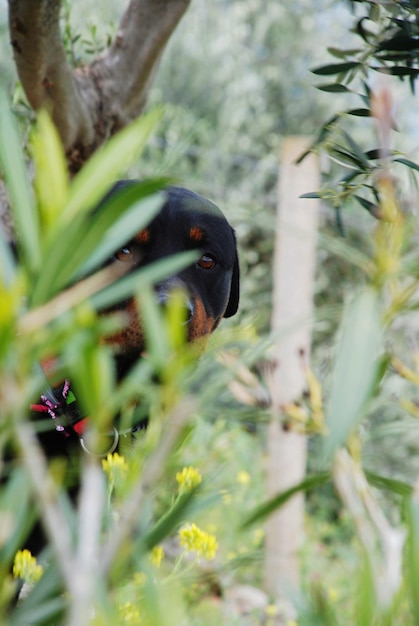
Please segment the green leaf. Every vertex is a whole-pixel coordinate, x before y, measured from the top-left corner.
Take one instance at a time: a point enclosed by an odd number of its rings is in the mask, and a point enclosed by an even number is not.
[[[360,117],[370,117],[371,113],[370,109],[366,108],[356,108],[358,109],[353,109],[346,111],[346,114],[353,116]]]
[[[167,362],[169,356],[170,348],[168,330],[164,320],[163,310],[158,304],[153,294],[149,285],[141,289],[141,294],[139,298],[139,302],[146,341],[151,361],[156,372],[160,372]]]
[[[382,476],[370,471],[366,470],[365,475],[369,483],[373,486],[381,490],[385,490],[398,495],[404,496],[410,496],[413,491],[413,487],[407,483],[394,479],[389,478]]]
[[[6,184],[11,206],[11,210],[16,227],[19,248],[22,254],[22,258],[27,271],[31,275],[41,266],[41,257],[38,214],[35,209],[28,173],[24,159],[16,123],[3,90],[0,90],[0,162]]]
[[[369,401],[373,395],[378,378],[377,374],[380,364],[379,358],[381,349],[382,331],[380,320],[380,312],[377,293],[371,288],[367,288],[357,294],[346,309],[341,327],[340,336],[334,368],[331,387],[325,411],[328,434],[324,441],[324,450],[326,457],[330,458],[337,447],[343,445],[350,434],[362,419]]]
[[[163,196],[154,193],[159,186],[159,181],[154,184],[146,183],[133,183],[112,196],[92,214],[78,215],[61,233],[57,233],[44,253],[45,263],[34,287],[31,304],[35,306],[41,305],[67,286],[72,281],[95,268],[100,263],[104,262],[113,253],[132,238],[134,234],[146,226],[157,213],[163,202]]]
[[[365,160],[360,160],[357,155],[342,148],[336,146],[329,149],[331,156],[336,156],[338,159],[351,165],[355,165],[359,168],[361,168],[364,174],[369,168],[365,168]]]
[[[68,202],[62,215],[62,224],[68,224],[79,214],[88,211],[98,204],[112,185],[127,169],[140,155],[157,123],[161,117],[161,111],[157,109],[143,115],[127,127],[124,128],[111,138],[104,146],[97,150],[73,180],[69,193]]]
[[[247,516],[240,526],[241,531],[258,522],[263,521],[271,514],[286,503],[291,497],[300,492],[306,492],[321,486],[330,480],[331,478],[330,472],[322,472],[320,473],[307,476],[304,480],[287,490],[282,492],[256,508]]]
[[[400,32],[394,36],[388,39],[381,41],[377,44],[377,49],[379,50],[406,51],[419,49],[419,38],[416,36],[411,37],[408,33]]]
[[[376,149],[372,149],[365,152],[367,159],[372,160],[376,160],[384,158],[389,158],[393,156],[394,155],[394,151],[390,149],[378,148]]]
[[[199,491],[199,487],[181,495],[180,495],[173,507],[163,514],[153,528],[147,533],[142,542],[146,551],[150,550],[176,529],[185,519],[194,499]]]
[[[16,271],[16,263],[13,255],[11,250],[9,242],[5,238],[1,228],[0,229],[0,282],[2,282],[8,286],[12,281],[15,275]]]
[[[406,579],[408,592],[410,600],[410,605],[415,624],[419,624],[419,595],[417,592],[417,582],[419,579],[419,502],[417,493],[414,493],[408,502],[406,519],[408,531],[408,536],[406,554],[407,574]]]
[[[401,77],[408,76],[416,78],[419,74],[419,69],[403,66],[396,66],[390,67],[384,66],[386,67],[372,67],[370,68],[380,73],[389,74],[395,76],[399,76]]]
[[[369,257],[357,248],[347,243],[343,238],[339,238],[320,232],[318,236],[321,246],[332,254],[337,256],[349,263],[361,269],[366,275],[370,275],[373,270],[373,266]]]
[[[375,589],[373,576],[371,570],[371,565],[367,554],[363,552],[356,583],[356,589],[354,594],[355,606],[355,613],[357,617],[357,626],[370,626],[375,622],[376,612],[376,589]]]
[[[416,171],[419,171],[419,165],[412,161],[408,159],[399,157],[394,159],[394,162],[397,162],[407,166],[408,167]]]
[[[336,83],[331,83],[333,84],[329,84],[317,85],[316,88],[320,90],[325,92],[336,93],[348,93],[351,91],[349,88],[342,84]]]
[[[26,472],[21,469],[16,469],[11,475],[9,480],[2,486],[2,490],[0,496],[0,510],[4,516],[4,518],[9,520],[11,533],[7,536],[7,541],[3,541],[0,552],[0,566],[4,569],[9,568],[16,552],[24,543],[35,521],[35,512],[31,504],[31,496],[30,485]],[[15,496],[19,493],[19,497]]]
[[[148,286],[156,283],[188,266],[197,259],[197,255],[195,251],[188,251],[165,258],[154,263],[135,272],[129,274],[120,279],[115,283],[96,294],[91,299],[92,305],[98,310],[109,307],[137,293]]]
[[[368,44],[370,43],[369,39],[374,38],[374,34],[370,31],[364,27],[364,21],[368,21],[368,17],[362,17],[357,23],[355,29],[359,36]]]
[[[97,242],[93,252],[80,269],[79,274],[84,275],[90,272],[105,261],[121,247],[133,238],[135,234],[147,226],[156,215],[164,202],[165,198],[164,193],[155,193],[147,197],[144,188],[144,183],[136,184],[134,189],[130,188],[124,191],[123,197],[113,198],[108,202],[115,204],[115,209],[108,206],[105,215],[103,210],[97,220],[100,224],[91,226],[95,233],[98,226],[98,232],[104,232],[102,240]],[[115,212],[121,213],[121,217],[115,221]],[[121,212],[119,207],[131,207]],[[147,194],[149,190],[147,184]]]
[[[312,73],[316,75],[333,75],[338,74],[349,71],[361,65],[359,62],[350,61],[348,62],[326,65],[311,70]]]
[[[361,51],[361,49],[341,49],[334,47],[328,47],[327,49],[328,53],[337,58],[343,59],[348,57],[349,56],[353,56],[359,54]]]
[[[37,116],[37,123],[31,138],[31,150],[35,166],[35,185],[43,229],[47,231],[54,226],[61,214],[66,203],[68,190],[68,173],[66,160],[62,144],[55,126],[46,111],[40,111]]]
[[[365,155],[364,151],[362,149],[358,144],[347,132],[343,131],[343,135],[345,138],[349,146],[353,151],[360,164],[364,169],[368,169],[370,165],[369,164],[368,160]]]
[[[374,203],[356,194],[354,196],[359,203],[360,203],[362,207],[366,209],[371,215],[376,216],[378,211],[379,211],[379,208],[376,203]]]
[[[300,198],[317,199],[321,198],[321,194],[318,192],[309,192],[299,196]]]

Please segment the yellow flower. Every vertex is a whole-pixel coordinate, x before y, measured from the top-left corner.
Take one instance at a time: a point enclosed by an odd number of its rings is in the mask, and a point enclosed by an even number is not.
[[[140,571],[135,573],[133,578],[134,580],[134,584],[139,587],[144,587],[147,581],[147,575],[143,572]]]
[[[179,530],[179,535],[180,545],[188,551],[193,551],[197,553],[197,555],[207,559],[213,559],[218,548],[218,544],[215,536],[201,530],[194,524],[187,524]]]
[[[107,476],[110,483],[112,484],[119,483],[125,479],[127,473],[128,467],[124,457],[115,452],[115,453],[107,455],[107,458],[102,460],[102,466],[104,471]]]
[[[332,601],[337,601],[339,598],[339,592],[334,588],[329,588],[327,591],[329,599]]]
[[[252,541],[253,545],[257,546],[257,547],[261,545],[263,541],[265,536],[265,532],[263,528],[258,528],[253,531],[252,537]]]
[[[242,485],[246,486],[250,483],[251,479],[250,475],[248,472],[244,471],[239,471],[236,478],[237,482]]]
[[[275,617],[278,613],[278,609],[276,605],[274,604],[270,604],[265,607],[265,612],[268,617]]]
[[[131,602],[126,603],[118,607],[121,624],[126,624],[132,626],[141,626],[142,622],[140,613],[139,609],[136,605]]]
[[[199,485],[202,481],[202,476],[196,468],[189,466],[191,467],[184,467],[182,471],[176,474],[176,479],[178,483],[180,493],[183,493],[191,491]]]
[[[149,557],[150,562],[156,567],[160,567],[161,562],[164,556],[164,550],[162,546],[157,545],[152,548]]]
[[[38,565],[36,559],[29,550],[25,549],[26,550],[19,550],[15,556],[13,568],[13,574],[15,578],[20,578],[29,584],[34,584],[40,579],[43,573],[43,569],[41,565]]]

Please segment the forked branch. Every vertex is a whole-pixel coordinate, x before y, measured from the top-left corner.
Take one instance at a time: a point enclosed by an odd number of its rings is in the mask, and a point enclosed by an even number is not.
[[[60,0],[9,0],[9,23],[12,47],[19,76],[30,105],[36,110],[44,106],[50,110],[68,156],[70,169],[76,171],[96,148],[115,132],[140,115],[144,108],[153,76],[166,44],[188,6],[191,0],[131,0],[121,20],[116,38],[106,53],[88,65],[73,70],[68,63],[60,32]]]

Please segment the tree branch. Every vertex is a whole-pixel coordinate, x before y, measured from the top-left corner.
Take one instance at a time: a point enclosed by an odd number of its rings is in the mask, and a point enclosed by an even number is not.
[[[108,97],[107,101],[111,108],[110,117],[114,118],[116,129],[131,121],[141,113],[144,107],[148,91],[163,51],[172,33],[189,5],[190,0],[132,0],[129,5],[121,21],[118,34],[107,55],[92,65],[92,72],[102,78],[102,88]]]
[[[41,0],[34,2],[27,0],[9,0],[9,26],[15,62],[19,76],[29,102],[35,111],[45,106],[51,113],[66,149],[82,139],[88,144],[93,143],[94,133],[90,108],[94,107],[95,101],[87,104],[67,62],[65,51],[61,39],[59,26],[60,0]]]
[[[9,25],[14,56],[19,76],[30,104],[36,110],[44,106],[50,110],[69,158],[69,166],[72,171],[77,170],[96,148],[110,136],[142,113],[153,77],[165,46],[189,4],[190,0],[131,0],[121,20],[117,37],[107,53],[86,66],[72,70],[68,64],[59,29],[60,0],[9,0]]]

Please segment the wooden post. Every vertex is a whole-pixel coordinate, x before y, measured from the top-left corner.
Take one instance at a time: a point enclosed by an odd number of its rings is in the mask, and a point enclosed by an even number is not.
[[[274,355],[274,368],[271,381],[272,417],[268,432],[267,486],[270,497],[291,487],[304,479],[306,468],[306,436],[292,429],[284,430],[281,417],[281,407],[288,403],[299,401],[307,386],[304,365],[309,359],[311,339],[313,288],[315,270],[316,242],[319,202],[315,199],[300,199],[301,194],[319,189],[319,168],[315,156],[309,155],[298,167],[294,161],[308,148],[309,140],[303,137],[289,137],[284,140],[281,153],[274,268],[272,330],[275,342]],[[290,591],[300,589],[299,551],[304,533],[304,497],[300,494],[293,497],[288,503],[269,518],[266,532],[265,586],[274,599],[288,599]]]

